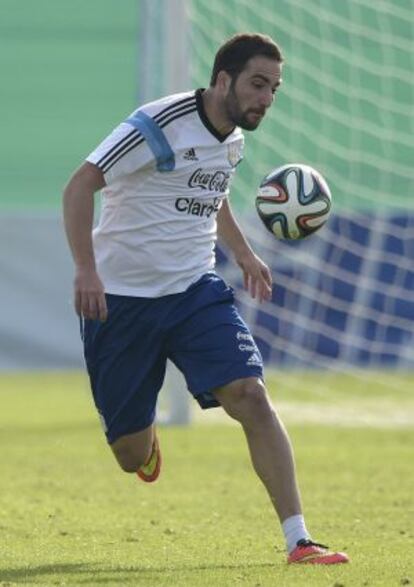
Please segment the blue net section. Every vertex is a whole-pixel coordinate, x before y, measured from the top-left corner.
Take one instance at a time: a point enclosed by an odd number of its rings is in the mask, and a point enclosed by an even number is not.
[[[287,365],[308,368],[340,366],[357,366],[414,368],[414,299],[412,294],[414,287],[414,215],[402,214],[374,216],[362,213],[336,213],[320,233],[299,242],[276,241],[270,236],[255,246],[273,270],[275,285],[273,301],[262,305],[253,304],[243,290],[243,284],[235,271],[231,276],[244,314],[253,328],[265,360],[277,366]],[[225,252],[219,251],[219,269],[225,273],[229,270],[230,264]]]

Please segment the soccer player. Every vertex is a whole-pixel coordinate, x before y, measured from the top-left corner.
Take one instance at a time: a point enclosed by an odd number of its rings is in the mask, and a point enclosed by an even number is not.
[[[204,409],[221,406],[229,416],[239,421],[244,431],[255,471],[265,486],[279,518],[286,539],[289,563],[329,564],[349,561],[347,556],[312,541],[303,518],[290,440],[268,398],[264,384],[262,358],[251,334],[235,307],[233,291],[215,272],[215,246],[217,235],[230,249],[243,274],[246,290],[260,302],[271,299],[272,279],[268,266],[255,254],[234,217],[229,202],[229,187],[243,152],[243,130],[255,131],[271,106],[280,87],[283,58],[278,45],[267,35],[242,33],[229,38],[216,53],[209,87],[169,96],[141,106],[120,124],[89,156],[72,177],[64,191],[64,217],[67,236],[76,267],[74,289],[76,311],[81,318],[84,353],[94,399],[109,444],[121,468],[151,482],[160,475],[161,455],[154,424],[157,396],[163,382],[167,357],[184,373],[189,391]],[[93,231],[94,193],[102,191],[102,207],[98,226]]]

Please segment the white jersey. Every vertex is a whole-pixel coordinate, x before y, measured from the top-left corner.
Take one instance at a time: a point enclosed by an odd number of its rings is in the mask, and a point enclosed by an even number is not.
[[[224,198],[228,196],[230,183],[237,164],[241,159],[244,140],[241,130],[237,127],[228,135],[222,136],[211,125],[203,109],[202,90],[169,96],[141,107],[115,129],[86,159],[102,170],[106,184],[102,191],[102,206],[99,224],[93,233],[93,238],[97,269],[107,293],[144,297],[156,297],[181,292],[215,266],[216,217]]]

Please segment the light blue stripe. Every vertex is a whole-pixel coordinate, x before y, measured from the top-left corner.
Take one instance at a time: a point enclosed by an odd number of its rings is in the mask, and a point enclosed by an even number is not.
[[[163,172],[172,171],[175,167],[175,157],[173,152],[164,133],[158,124],[149,116],[143,112],[139,111],[125,121],[139,130],[146,140],[155,157],[158,171]]]

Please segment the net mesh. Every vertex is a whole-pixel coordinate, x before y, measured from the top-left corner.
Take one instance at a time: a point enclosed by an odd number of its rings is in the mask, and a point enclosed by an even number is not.
[[[285,58],[284,83],[275,103],[258,131],[246,134],[245,158],[239,169],[232,193],[232,202],[252,244],[273,270],[276,286],[272,302],[259,306],[244,293],[238,269],[230,261],[226,249],[220,253],[221,271],[236,287],[239,303],[257,338],[266,361],[279,367],[314,368],[337,371],[351,367],[361,381],[365,368],[397,367],[406,369],[414,367],[414,303],[412,294],[414,279],[413,132],[414,4],[412,0],[387,1],[321,2],[317,0],[263,0],[253,3],[248,0],[192,0],[190,14],[192,29],[192,74],[194,85],[203,87],[207,84],[216,49],[232,34],[242,31],[258,31],[269,34],[280,44]],[[306,163],[318,169],[327,179],[333,195],[333,215],[320,233],[300,242],[279,242],[267,233],[253,211],[255,194],[260,181],[273,167],[294,162]]]
[[[380,208],[411,207],[413,146],[412,142],[414,87],[412,73],[414,69],[414,1],[406,0],[370,3],[363,0],[352,2],[321,2],[317,0],[280,0],[276,5],[270,0],[263,0],[253,3],[248,0],[229,0],[222,2],[211,0],[193,0],[191,4],[192,34],[192,73],[195,84],[201,86],[207,83],[216,48],[230,35],[242,31],[259,31],[269,34],[280,44],[285,58],[284,83],[276,104],[269,113],[259,132],[247,135],[246,160],[241,168],[233,196],[240,206],[247,205],[260,177],[283,162],[304,161],[318,168],[328,176],[337,208],[373,207]]]

